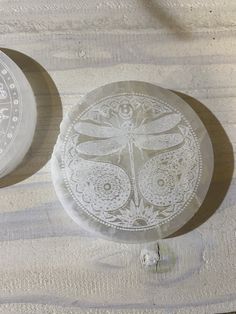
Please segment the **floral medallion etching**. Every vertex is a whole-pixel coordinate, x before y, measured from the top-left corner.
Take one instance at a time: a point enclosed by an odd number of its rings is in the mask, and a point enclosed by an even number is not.
[[[143,230],[152,229],[171,220],[186,208],[194,196],[201,177],[201,156],[198,141],[190,124],[186,119],[183,114],[170,105],[155,98],[140,94],[122,94],[103,98],[101,102],[95,103],[79,114],[68,129],[64,143],[62,160],[63,166],[63,174],[67,188],[79,207],[94,219],[106,225],[123,230]]]
[[[9,147],[14,140],[15,136],[17,133],[18,127],[20,123],[22,111],[21,98],[18,86],[14,76],[10,70],[4,62],[3,63],[0,58],[0,157],[2,157],[7,151]]]

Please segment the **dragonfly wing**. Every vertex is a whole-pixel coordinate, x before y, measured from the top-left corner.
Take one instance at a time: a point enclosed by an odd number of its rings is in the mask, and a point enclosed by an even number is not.
[[[150,122],[144,124],[134,130],[134,133],[139,134],[152,134],[165,132],[170,130],[176,126],[181,120],[181,116],[182,115],[173,113],[174,114],[168,114],[164,116]]]
[[[121,135],[121,130],[117,129],[119,128],[103,126],[91,123],[85,122],[79,122],[74,125],[74,129],[79,133],[85,135],[98,138],[110,138],[112,137]]]
[[[143,149],[152,150],[161,150],[173,147],[178,145],[183,142],[183,138],[184,139],[182,135],[177,133],[172,134],[152,135],[139,135],[135,137],[135,142],[138,147]]]
[[[124,148],[127,143],[127,139],[124,137],[116,137],[118,138],[103,139],[99,140],[89,141],[81,143],[77,146],[77,151],[82,154],[97,156],[103,156],[118,152],[120,149]]]

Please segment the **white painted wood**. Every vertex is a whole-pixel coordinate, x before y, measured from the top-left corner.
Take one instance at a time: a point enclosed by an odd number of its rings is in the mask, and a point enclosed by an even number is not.
[[[234,0],[189,1],[185,0],[162,1],[120,0],[82,0],[60,1],[0,0],[0,47],[14,49],[29,56],[42,65],[45,71],[24,56],[8,51],[11,56],[21,65],[33,86],[37,99],[39,115],[37,130],[33,145],[23,165],[10,176],[0,181],[0,208],[0,313],[147,313],[222,313],[236,310],[236,295],[235,291],[236,271],[235,227],[236,223],[236,185],[233,159],[236,149],[236,47],[235,42],[236,22],[235,18],[236,4]],[[96,239],[77,227],[64,212],[56,197],[51,183],[49,159],[55,142],[62,114],[60,98],[64,112],[72,105],[79,102],[82,96],[93,88],[112,81],[133,79],[151,82],[189,95],[193,97],[183,96],[199,114],[208,128],[214,144],[216,164],[214,183],[204,206],[188,226],[182,231],[182,235],[160,242],[163,261],[157,274],[144,271],[140,266],[139,260],[140,246],[120,244]],[[60,95],[59,100],[56,89],[47,72],[53,80]]]

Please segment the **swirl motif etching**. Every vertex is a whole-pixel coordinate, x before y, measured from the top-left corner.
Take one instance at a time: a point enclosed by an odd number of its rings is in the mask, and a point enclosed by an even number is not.
[[[67,132],[63,149],[63,175],[69,191],[80,208],[89,215],[104,224],[123,230],[141,230],[152,229],[172,219],[185,208],[194,196],[201,176],[201,156],[198,141],[190,124],[182,114],[172,106],[152,97],[136,94],[122,94],[105,98],[101,101],[92,105],[78,115]]]

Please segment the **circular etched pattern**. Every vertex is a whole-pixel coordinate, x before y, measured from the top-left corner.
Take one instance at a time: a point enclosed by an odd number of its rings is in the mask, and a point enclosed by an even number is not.
[[[92,213],[97,213],[109,210],[112,211],[118,209],[124,205],[129,198],[131,191],[131,186],[129,178],[125,171],[119,167],[111,164],[106,163],[88,162],[82,160],[76,164],[70,164],[70,173],[72,181],[74,182],[71,186],[73,193],[77,198],[81,205]]]
[[[141,178],[139,181],[141,190],[143,195],[149,202],[159,206],[167,206],[174,202],[172,199],[176,194],[174,190],[176,181],[177,181],[177,177],[175,171],[171,171],[168,167],[166,169],[162,169],[155,163],[149,163],[149,165],[146,165],[141,173]]]
[[[194,196],[194,192],[199,183],[200,175],[199,175],[201,167],[198,148],[190,131],[190,129],[185,128],[185,143],[179,148],[175,150],[159,154],[148,161],[145,164],[139,175],[139,187],[142,194],[145,199],[152,204],[161,207],[175,206],[178,204],[184,207],[190,199]]]
[[[146,83],[134,82],[122,82],[109,85],[87,95],[86,101],[79,106],[73,108],[63,122],[61,128],[62,132],[54,151],[52,162],[52,168],[54,184],[58,195],[63,205],[74,220],[86,228],[108,238],[131,242],[148,241],[164,237],[175,231],[187,221],[196,212],[204,198],[208,188],[212,174],[212,149],[210,140],[204,127],[199,119],[189,106],[170,92]],[[209,175],[203,176],[204,171]]]
[[[14,76],[10,70],[5,63],[3,63],[0,58],[0,156],[2,156],[6,153],[8,148],[14,140],[16,134],[18,129],[18,127],[21,121],[22,109],[22,104],[18,84]]]
[[[83,209],[102,222],[120,229],[148,229],[155,228],[177,214],[179,207],[183,210],[188,201],[193,195],[198,183],[201,161],[199,147],[191,126],[181,113],[171,106],[147,96],[126,94],[109,97],[91,106],[75,118],[67,134],[68,141],[65,141],[64,153],[65,167],[65,179],[70,189],[72,195]],[[133,195],[130,195],[130,182],[132,182]],[[125,169],[130,174],[130,179],[121,168]],[[192,174],[191,185],[187,179]],[[76,165],[73,161],[74,158],[78,158]],[[137,171],[142,169],[137,177]],[[147,117],[143,121],[143,116]]]
[[[32,141],[36,124],[36,106],[33,94],[30,86],[21,70],[17,66],[11,59],[7,57],[4,53],[0,52],[0,162],[0,177],[4,176],[14,169],[22,160],[28,149]]]

